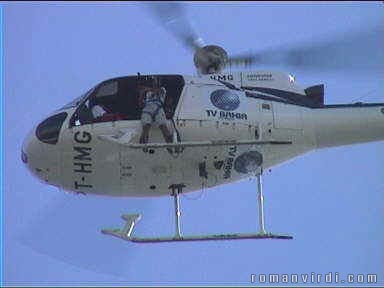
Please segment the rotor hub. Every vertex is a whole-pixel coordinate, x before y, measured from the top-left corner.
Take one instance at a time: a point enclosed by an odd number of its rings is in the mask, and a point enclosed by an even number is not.
[[[224,69],[228,62],[228,54],[224,49],[219,46],[215,45],[207,45],[197,50],[194,55],[194,63],[199,73],[204,75],[209,74],[218,74]]]

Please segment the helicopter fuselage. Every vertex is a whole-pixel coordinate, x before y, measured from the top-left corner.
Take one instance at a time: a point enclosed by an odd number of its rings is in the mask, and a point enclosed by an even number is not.
[[[128,145],[139,143],[142,126],[140,119],[141,112],[137,105],[136,76],[122,77],[102,82],[75,103],[55,112],[31,131],[23,143],[22,158],[32,173],[46,183],[77,193],[114,196],[149,197],[169,195],[169,185],[182,183],[186,186],[184,191],[189,192],[233,182],[253,175],[262,169],[267,169],[314,149],[380,140],[384,140],[384,104],[324,105],[321,95],[312,95],[297,85],[292,76],[278,72],[254,71],[196,77],[176,75],[156,75],[171,97],[167,126],[179,142],[204,143],[208,141],[286,141],[292,143],[285,145],[240,145],[234,144],[211,146],[184,147],[181,151],[169,151],[165,148],[149,149],[135,149]],[[163,138],[159,128],[152,124],[150,135],[150,143],[164,143]],[[107,107],[109,116],[89,116],[96,102]],[[131,100],[123,99],[124,90],[129,91]],[[105,136],[119,139],[120,142],[107,141]],[[122,109],[126,105],[132,105],[132,109]]]

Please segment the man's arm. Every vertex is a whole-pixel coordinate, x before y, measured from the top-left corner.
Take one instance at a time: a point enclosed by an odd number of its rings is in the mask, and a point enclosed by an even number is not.
[[[140,108],[143,108],[144,106],[144,99],[146,94],[150,89],[147,87],[139,87],[139,96],[138,100],[139,104],[138,102]]]
[[[160,90],[160,94],[163,99],[165,98],[166,94],[166,89],[163,87],[161,87]]]

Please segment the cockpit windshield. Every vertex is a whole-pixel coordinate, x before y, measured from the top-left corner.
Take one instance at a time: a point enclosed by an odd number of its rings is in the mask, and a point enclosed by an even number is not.
[[[82,101],[84,99],[89,96],[89,94],[93,92],[94,88],[93,88],[84,93],[80,96],[76,98],[58,110],[63,110],[73,108],[78,106]]]
[[[80,105],[70,121],[70,126],[75,126],[94,123],[124,120],[140,120],[143,108],[141,97],[146,88],[154,83],[158,86],[164,88],[166,93],[162,104],[167,119],[171,119],[175,112],[184,84],[184,80],[182,76],[178,75],[156,75],[154,76],[132,76],[117,78],[105,81],[95,87],[91,92],[87,93],[86,97],[80,99]]]

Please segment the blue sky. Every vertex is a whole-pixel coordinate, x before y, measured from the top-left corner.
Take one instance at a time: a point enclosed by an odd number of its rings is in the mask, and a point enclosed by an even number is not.
[[[138,73],[195,74],[191,54],[150,17],[140,4],[133,2],[118,3],[88,2],[54,3],[4,3],[5,71],[5,160],[4,213],[5,231],[4,280],[7,285],[138,285],[210,284],[250,285],[250,274],[275,273],[338,273],[345,276],[349,273],[377,273],[379,282],[384,286],[384,221],[384,182],[384,143],[380,142],[329,149],[311,152],[273,169],[264,176],[267,227],[269,231],[291,233],[294,241],[234,241],[145,245],[132,244],[99,234],[99,228],[120,224],[119,215],[129,212],[142,212],[143,218],[135,232],[142,235],[173,234],[173,203],[170,197],[142,199],[136,198],[115,198],[69,195],[53,187],[42,184],[31,176],[20,160],[21,143],[31,128],[50,113],[104,79]],[[384,21],[383,2],[299,2],[294,3],[272,2],[197,2],[189,4],[188,16],[207,43],[218,44],[235,53],[272,46],[288,45],[300,41],[327,38],[335,34],[344,35],[347,31],[372,27]],[[183,229],[185,233],[253,231],[257,228],[256,182],[248,179],[239,182],[182,197]],[[383,74],[376,71],[325,70],[305,71],[289,70],[304,87],[325,82],[327,103],[383,102]]]

